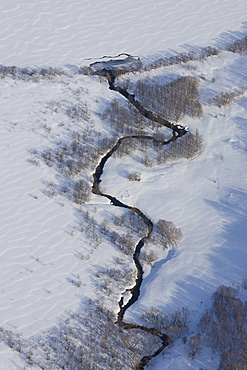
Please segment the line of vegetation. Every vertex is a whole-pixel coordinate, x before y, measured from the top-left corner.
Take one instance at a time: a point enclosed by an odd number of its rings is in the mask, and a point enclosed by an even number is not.
[[[53,67],[45,68],[22,68],[14,66],[8,66],[0,65],[0,78],[4,79],[2,78],[10,77],[17,80],[21,80],[28,81],[37,82],[41,79],[46,79],[44,78],[52,79],[58,76],[62,76],[63,75],[68,76],[70,75],[68,71],[62,68],[51,68]]]
[[[227,47],[227,50],[231,52],[243,54],[247,52],[247,36],[244,36],[243,38],[236,40],[231,44],[230,43]]]
[[[129,89],[134,92],[135,96],[146,109],[156,113],[159,116],[172,122],[177,122],[186,115],[187,115],[193,118],[201,118],[203,113],[201,104],[198,99],[199,97],[198,91],[199,83],[199,79],[192,76],[182,76],[169,83],[159,84],[157,79],[153,79],[147,78],[138,80],[134,85],[130,83],[129,85]]]
[[[214,98],[209,102],[212,104],[214,104],[220,108],[231,104],[234,100],[243,95],[246,90],[246,88],[241,88],[241,89],[233,91],[222,92],[214,96]]]
[[[215,56],[220,54],[220,49],[212,46],[201,47],[198,51],[181,52],[171,56],[163,57],[154,60],[148,63],[143,64],[141,62],[130,65],[122,66],[118,69],[114,71],[115,77],[131,72],[131,73],[140,72],[145,72],[168,66],[187,63],[191,61],[202,61],[206,60],[209,56]],[[95,74],[95,70],[93,67],[94,62],[92,65],[82,67],[81,70],[82,74],[91,75]]]

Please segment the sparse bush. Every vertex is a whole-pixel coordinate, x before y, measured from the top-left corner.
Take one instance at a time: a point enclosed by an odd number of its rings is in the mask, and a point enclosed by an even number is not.
[[[113,219],[112,220],[115,226],[126,226],[126,222],[127,218],[126,219],[126,214],[122,214],[121,216],[113,216]]]
[[[130,135],[141,134],[143,129],[150,126],[150,125],[154,124],[140,114],[138,110],[129,102],[125,105],[121,104],[118,100],[114,99],[106,108],[101,117],[108,120],[112,128],[117,135]],[[157,124],[154,125],[157,126]]]
[[[212,100],[212,103],[216,105],[220,108],[224,106],[230,105],[235,99],[241,95],[242,95],[245,90],[246,89],[241,89],[238,91],[222,92],[214,97]]]
[[[82,66],[84,67],[80,67],[79,72],[80,74],[89,75],[89,76],[93,75],[94,71],[90,66]]]
[[[87,103],[78,103],[78,104],[71,107],[67,109],[66,113],[70,118],[76,122],[84,121],[88,121],[90,118],[90,113],[89,108]]]
[[[220,49],[217,48],[212,46],[206,46],[208,47],[203,47],[201,50],[201,59],[205,59],[211,56],[219,55],[220,53]]]
[[[69,282],[75,286],[79,288],[80,288],[82,283],[79,277],[76,279],[68,279]]]
[[[100,230],[103,235],[107,235],[109,232],[109,224],[108,220],[104,219],[101,223],[100,228]]]
[[[0,329],[0,337],[1,341],[20,354],[28,366],[46,370],[52,369],[57,370],[61,369],[72,370],[78,369],[89,370],[103,370],[118,369],[125,370],[134,369],[139,362],[143,355],[155,352],[160,346],[160,340],[147,332],[139,329],[131,330],[122,330],[115,322],[115,315],[104,307],[101,303],[90,300],[87,305],[88,310],[86,315],[84,308],[72,314],[45,333],[27,340],[9,330]]]
[[[195,134],[188,132],[187,134],[166,146],[159,148],[157,156],[157,164],[160,165],[166,164],[168,161],[172,161],[177,160],[183,158],[189,159],[193,157],[200,151],[202,144],[202,138],[197,129]]]
[[[133,211],[132,210],[128,210],[123,214],[120,215],[122,216],[113,216],[112,221],[114,225],[123,228],[121,229],[125,228],[127,229],[129,234],[135,235],[138,236],[142,236],[146,234],[147,230],[146,224],[144,222],[142,218]],[[119,239],[115,236],[114,238],[114,231],[113,233],[113,237],[115,240]]]
[[[188,324],[190,321],[190,315],[188,309],[183,307],[182,309],[179,309],[172,313],[167,315],[163,315],[160,310],[155,308],[151,308],[146,311],[142,314],[142,318],[145,323],[148,327],[153,327],[166,333],[173,341],[179,338],[183,335],[188,331]]]
[[[247,278],[246,278],[242,280],[242,284],[241,284],[243,288],[243,289],[247,290]]]
[[[3,78],[7,76],[11,77],[16,80],[16,79],[25,81],[29,81],[38,82],[42,77],[42,79],[46,78],[51,79],[57,76],[65,75],[69,75],[68,74],[64,69],[60,68],[53,68],[51,67],[47,69],[43,68],[41,70],[37,70],[29,68],[22,68],[14,66],[0,66],[0,77]]]
[[[130,137],[127,137],[123,139],[117,150],[114,154],[114,156],[122,157],[128,155],[128,156],[132,154],[136,148],[136,143],[135,139],[134,139]]]
[[[152,266],[154,262],[158,259],[157,254],[154,250],[150,250],[149,252],[143,251],[142,250],[141,256],[141,260],[145,262],[149,265]]]
[[[118,244],[119,242],[120,237],[119,236],[115,231],[112,231],[110,234],[110,241],[114,244]]]
[[[110,295],[114,292],[118,292],[123,290],[126,286],[127,285],[131,285],[129,284],[134,283],[135,277],[135,270],[128,267],[128,265],[124,265],[126,266],[121,266],[121,269],[114,268],[110,268],[102,269],[101,270],[96,272],[96,277],[101,280],[99,280],[100,286],[103,290],[107,291],[108,295]]]
[[[53,160],[51,152],[52,151],[46,150],[42,153],[42,158],[47,166],[52,167],[53,165]]]
[[[172,313],[166,316],[165,325],[167,334],[174,340],[178,339],[188,331],[188,324],[190,321],[190,314],[188,309],[183,307],[182,309],[179,309]]]
[[[232,52],[236,52],[242,54],[246,52],[247,50],[247,36],[246,36],[241,39],[237,40],[231,44],[229,46],[228,44],[227,50]]]
[[[174,146],[179,147],[180,147],[180,157],[184,157],[184,158],[188,159],[193,157],[200,151],[202,143],[202,136],[200,135],[198,130],[196,128],[196,132],[197,133],[193,134],[189,132],[176,143],[175,141]]]
[[[153,167],[154,163],[152,159],[147,155],[144,155],[141,159],[142,164],[146,166],[147,167]]]
[[[237,294],[237,290],[233,287],[220,286],[213,294],[212,298],[213,300],[213,311],[214,313],[217,317],[219,321],[223,318],[224,318],[227,312],[225,311],[229,309],[229,305],[236,301],[235,300]]]
[[[133,88],[138,100],[142,103],[145,108],[155,113],[164,119],[176,122],[185,115],[188,115],[195,118],[202,116],[202,108],[200,103],[198,100],[198,93],[199,81],[196,77],[190,76],[183,76],[169,83],[164,83],[163,85],[159,85],[157,81],[148,79],[139,80]]]
[[[129,173],[128,175],[128,179],[131,181],[137,181],[139,182],[141,180],[140,173],[134,171],[134,172]]]
[[[143,67],[143,71],[151,71],[152,69],[156,69],[161,67],[168,66],[175,64],[188,63],[186,62],[197,60],[204,60],[208,57],[212,56],[217,55],[221,52],[218,48],[210,46],[209,46],[201,48],[202,49],[197,52],[193,51],[190,51],[186,53],[181,53],[168,57],[158,58],[160,59],[155,60],[148,64],[147,64]]]
[[[220,364],[217,370],[230,370],[234,369],[239,370],[245,369],[247,364],[247,359],[246,355],[247,351],[247,341],[246,324],[247,308],[246,301],[244,304],[237,296],[239,290],[233,287],[221,286],[212,294],[212,308],[205,311],[198,325],[198,329],[201,334],[201,339],[206,342],[213,352],[217,352],[220,356]]]
[[[129,255],[133,254],[135,245],[133,238],[131,234],[126,233],[121,236],[119,240],[119,246],[122,251],[126,254]]]
[[[85,232],[86,235],[90,241],[90,245],[92,241],[95,248],[102,242],[101,225],[97,223],[94,217],[87,211],[84,212],[81,208],[79,215],[80,215],[79,228],[80,232]]]
[[[165,245],[175,245],[180,241],[182,237],[182,233],[180,229],[175,227],[174,223],[170,221],[163,220],[159,220],[157,223],[157,227],[159,232],[162,237],[164,237],[164,241]]]
[[[150,307],[149,309],[144,312],[141,316],[142,319],[148,327],[153,327],[159,329],[157,330],[161,330],[163,329],[164,319],[164,315],[161,313],[162,312],[154,307]]]
[[[91,189],[87,182],[85,180],[81,179],[82,180],[78,180],[75,184],[73,194],[73,201],[76,203],[80,205],[85,203],[89,201],[91,192]]]
[[[201,351],[201,338],[199,334],[197,334],[195,335],[190,337],[188,344],[188,352],[189,356],[193,359],[195,356],[195,355],[200,353]]]
[[[204,334],[209,330],[212,320],[212,314],[211,310],[207,309],[206,309],[198,324],[197,325],[198,330],[200,334]]]

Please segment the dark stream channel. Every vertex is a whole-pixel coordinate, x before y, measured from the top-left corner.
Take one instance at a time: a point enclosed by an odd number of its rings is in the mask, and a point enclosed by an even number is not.
[[[141,285],[143,280],[143,269],[139,260],[140,252],[146,241],[151,235],[153,228],[153,223],[144,213],[137,208],[124,204],[116,198],[108,194],[102,192],[100,189],[101,176],[105,165],[107,161],[119,147],[123,141],[130,138],[139,139],[148,139],[160,144],[166,145],[187,133],[186,129],[181,126],[177,126],[147,110],[136,100],[133,94],[128,93],[128,91],[117,86],[115,84],[116,75],[114,70],[106,69],[102,69],[96,72],[96,74],[106,77],[108,81],[110,89],[118,92],[126,98],[130,103],[134,105],[143,116],[153,121],[155,121],[167,127],[172,130],[172,135],[170,139],[166,141],[160,141],[151,136],[139,135],[127,136],[119,138],[115,145],[103,156],[93,175],[93,180],[92,193],[108,198],[114,206],[130,209],[142,218],[147,227],[147,234],[141,238],[137,244],[134,251],[133,258],[137,271],[135,284],[132,288],[125,290],[131,293],[131,297],[125,305],[124,302],[123,295],[118,303],[120,309],[117,316],[117,324],[125,329],[139,329],[150,333],[158,337],[161,341],[161,345],[153,354],[143,357],[135,368],[137,370],[143,370],[150,360],[160,354],[165,347],[168,346],[171,340],[166,334],[155,328],[150,328],[140,325],[132,323],[123,322],[124,315],[127,309],[133,305],[139,299]]]

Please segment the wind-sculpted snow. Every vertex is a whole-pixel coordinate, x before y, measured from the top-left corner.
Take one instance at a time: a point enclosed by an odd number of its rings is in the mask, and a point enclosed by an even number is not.
[[[61,66],[67,63],[77,63],[90,56],[97,58],[103,55],[116,55],[126,50],[133,54],[143,55],[152,54],[183,44],[195,44],[205,45],[217,35],[224,31],[239,28],[240,23],[246,20],[246,0],[237,0],[233,3],[229,0],[201,0],[196,2],[189,0],[168,0],[162,1],[138,0],[134,1],[128,0],[122,1],[107,0],[101,1],[55,0],[25,1],[13,0],[9,2],[2,1],[0,5],[0,44],[1,63],[6,65],[31,66],[38,65]]]
[[[95,293],[94,273],[103,267],[109,267],[122,252],[105,240],[102,248],[93,249],[81,221],[81,207],[89,210],[90,217],[94,211],[98,225],[104,218],[116,230],[107,209],[112,209],[107,200],[118,206],[131,207],[156,224],[159,219],[173,220],[183,232],[183,242],[165,256],[163,249],[158,252],[158,260],[151,266],[144,260],[143,267],[144,273],[138,300],[126,310],[131,291],[124,293],[127,279],[114,282],[107,304],[116,313],[125,307],[124,316],[126,327],[138,330],[142,324],[140,313],[152,306],[166,313],[184,306],[190,308],[195,322],[210,302],[210,296],[219,284],[236,285],[246,276],[246,111],[246,92],[228,107],[215,105],[215,97],[234,92],[246,84],[246,55],[240,55],[225,47],[246,35],[246,32],[246,7],[246,0],[216,0],[152,1],[88,1],[42,0],[38,2],[12,0],[0,3],[0,45],[1,155],[1,278],[1,324],[4,328],[29,336],[51,327],[66,312],[76,310],[80,300],[89,297],[93,298],[105,277],[97,280]],[[163,162],[145,168],[142,154],[106,161],[98,189],[108,195],[108,199],[93,194],[87,206],[75,205],[64,193],[60,193],[60,175],[56,169],[45,164],[34,154],[33,150],[54,149],[54,145],[68,144],[72,130],[83,130],[73,119],[73,107],[84,113],[84,102],[89,102],[96,131],[110,134],[112,129],[106,119],[103,129],[98,114],[107,103],[121,92],[110,91],[105,80],[101,84],[98,77],[89,78],[80,74],[84,65],[117,57],[121,58],[125,51],[141,57],[144,71],[151,71],[153,65],[160,65],[159,60],[165,59],[166,72],[170,76],[190,74],[200,79],[200,101],[203,105],[204,115],[199,121],[184,116],[183,122],[194,132],[198,129],[203,136],[203,149],[197,157],[188,161],[178,159],[176,163],[168,162],[164,171]],[[166,366],[173,369],[204,368],[215,369],[216,364],[202,357],[191,362],[177,342],[166,354]],[[201,62],[196,57],[186,63],[183,56],[178,65],[172,65],[173,56],[179,51],[200,55],[200,47],[208,44],[223,48],[219,54]],[[12,351],[1,344],[0,353],[2,368],[14,370],[22,368]],[[87,174],[79,174],[88,181],[99,159],[115,144],[111,142],[110,146],[102,150],[91,166]],[[130,99],[138,110],[138,97],[132,89],[121,95]],[[128,173],[140,173],[140,182],[129,181]],[[130,288],[135,284],[135,265],[131,264]],[[156,360],[158,370],[164,368],[163,359],[161,355]],[[119,302],[119,291],[123,292],[124,300]],[[152,244],[147,238],[143,250]],[[136,240],[133,244],[141,248],[141,243]],[[174,143],[176,148],[182,139],[177,139]],[[129,135],[124,130],[118,137]],[[125,211],[115,207],[114,213]],[[132,79],[139,78],[136,72]],[[194,330],[193,321],[189,329]],[[60,66],[64,72],[60,76]],[[156,70],[154,76],[161,72]]]

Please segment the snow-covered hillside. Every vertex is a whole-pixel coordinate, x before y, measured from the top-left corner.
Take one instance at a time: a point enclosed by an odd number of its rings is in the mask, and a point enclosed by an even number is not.
[[[193,134],[198,130],[203,139],[202,148],[194,158],[170,160],[161,165],[156,159],[158,149],[150,145],[144,149],[139,147],[127,156],[113,155],[106,163],[100,185],[102,191],[115,197],[125,204],[138,208],[156,225],[160,219],[170,220],[183,233],[183,239],[177,245],[164,249],[150,241],[145,246],[156,253],[155,260],[152,266],[143,260],[144,276],[139,300],[125,312],[125,321],[143,325],[141,314],[152,307],[166,314],[185,307],[191,312],[188,336],[196,332],[196,325],[204,310],[211,306],[211,295],[220,284],[238,286],[246,276],[247,173],[246,154],[247,135],[246,54],[228,52],[225,47],[246,34],[245,12],[247,8],[244,0],[239,0],[234,5],[229,1],[199,1],[196,6],[191,0],[176,2],[124,1],[86,2],[42,1],[36,4],[14,0],[0,6],[1,64],[0,68],[1,134],[0,138],[1,194],[0,254],[1,258],[0,327],[24,338],[45,336],[46,331],[79,310],[88,313],[88,299],[100,298],[106,307],[116,314],[119,308],[119,300],[124,291],[134,285],[136,272],[131,253],[123,253],[114,238],[118,233],[125,242],[128,236],[134,244],[143,236],[143,227],[125,210],[113,207],[107,199],[90,192],[85,202],[78,199],[78,184],[81,179],[88,187],[92,185],[92,175],[100,159],[120,137],[126,135],[120,128],[112,126],[106,113],[110,103],[116,100],[127,109],[126,99],[117,92],[109,90],[106,78],[97,75],[89,76],[83,74],[80,67],[101,59],[105,55],[117,55],[123,51],[139,57],[144,66],[162,57],[168,57],[183,51],[196,51],[209,44],[222,48],[219,54],[207,58],[119,76],[117,84],[129,87],[131,93],[136,93],[137,82],[150,80],[152,85],[168,83],[180,77],[193,76],[200,81],[198,92],[204,115],[199,119],[185,115],[179,122]],[[207,350],[193,360],[189,359],[182,342],[178,342],[149,364],[152,369],[217,369],[219,359]],[[0,369],[24,369],[24,360],[3,342],[0,346]],[[215,96],[223,92],[236,92],[237,96],[232,103],[221,107],[217,107]],[[170,130],[153,126],[144,120],[143,133],[170,136]],[[130,181],[131,173],[137,173],[140,181]],[[18,68],[10,70],[3,67],[13,65]],[[139,121],[132,111],[130,119]],[[242,289],[240,293],[246,301],[246,292]],[[124,301],[130,297],[125,293]]]

